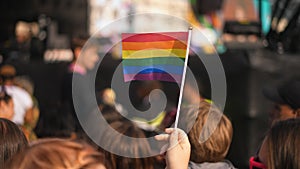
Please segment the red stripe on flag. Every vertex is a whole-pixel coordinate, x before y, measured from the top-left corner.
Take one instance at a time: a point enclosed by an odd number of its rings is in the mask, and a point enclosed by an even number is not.
[[[169,41],[178,40],[186,42],[188,37],[188,33],[186,32],[163,32],[159,33],[123,33],[122,36],[122,42],[148,42],[165,41]]]

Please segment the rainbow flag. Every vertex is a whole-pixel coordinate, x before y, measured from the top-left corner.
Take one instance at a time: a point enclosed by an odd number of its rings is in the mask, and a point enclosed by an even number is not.
[[[184,63],[186,55],[187,46],[188,32],[161,32],[157,33],[122,33],[122,61],[124,77],[124,81],[126,82],[134,80],[156,80],[181,83],[182,76],[184,67]]]

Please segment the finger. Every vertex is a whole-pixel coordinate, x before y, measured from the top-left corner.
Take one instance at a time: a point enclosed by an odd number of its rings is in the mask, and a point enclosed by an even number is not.
[[[166,128],[165,131],[166,133],[170,134],[176,129],[172,128]]]
[[[170,135],[168,134],[160,134],[153,137],[158,141],[169,141],[169,139]]]

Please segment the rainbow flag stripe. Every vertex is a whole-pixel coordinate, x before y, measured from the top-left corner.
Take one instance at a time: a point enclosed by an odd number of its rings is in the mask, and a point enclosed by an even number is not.
[[[126,33],[122,34],[122,61],[124,77],[125,82],[136,80],[156,80],[174,82],[181,83],[181,81],[183,70],[186,53],[187,46],[188,32],[160,32],[158,33]]]

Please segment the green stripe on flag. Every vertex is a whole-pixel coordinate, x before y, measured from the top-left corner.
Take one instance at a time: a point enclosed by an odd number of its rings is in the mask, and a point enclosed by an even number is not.
[[[184,66],[184,58],[170,57],[155,57],[157,58],[153,58],[135,59],[123,59],[122,64],[125,66],[142,66],[159,65],[169,65],[180,66]]]

